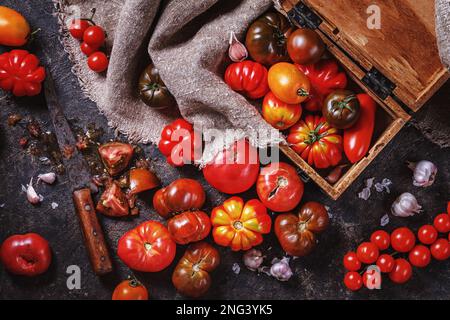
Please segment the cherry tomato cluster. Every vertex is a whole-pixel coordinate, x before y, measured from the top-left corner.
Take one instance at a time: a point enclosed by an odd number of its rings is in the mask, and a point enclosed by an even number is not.
[[[104,52],[100,50],[105,45],[106,34],[103,28],[96,25],[93,21],[93,15],[95,14],[95,10],[93,10],[91,19],[74,19],[70,22],[69,31],[72,37],[81,41],[80,48],[83,53],[88,57],[87,62],[90,69],[98,73],[104,72],[108,68],[109,62],[108,58]]]
[[[450,235],[443,237],[439,236],[450,232],[450,214],[446,213],[442,213],[435,217],[433,225],[424,225],[420,227],[417,233],[417,239],[412,230],[406,227],[402,227],[395,229],[390,235],[387,231],[379,230],[375,231],[371,236],[369,242],[364,242],[360,244],[355,252],[351,251],[346,254],[343,259],[344,268],[348,271],[344,278],[344,284],[349,290],[356,291],[362,288],[363,285],[369,288],[373,288],[375,284],[381,285],[381,275],[373,268],[363,268],[363,265],[376,265],[381,273],[387,274],[391,281],[398,284],[402,284],[408,281],[412,277],[413,267],[422,268],[428,266],[432,259],[440,261],[446,260],[450,258]],[[391,248],[391,253],[382,253],[390,248]]]

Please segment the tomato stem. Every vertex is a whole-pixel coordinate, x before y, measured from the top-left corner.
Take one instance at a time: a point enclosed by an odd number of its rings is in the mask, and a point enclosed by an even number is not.
[[[309,95],[309,93],[303,88],[299,88],[297,91],[297,95],[303,97],[308,97]]]

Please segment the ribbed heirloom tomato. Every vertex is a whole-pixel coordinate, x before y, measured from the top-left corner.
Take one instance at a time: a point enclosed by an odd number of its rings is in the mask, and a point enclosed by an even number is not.
[[[266,234],[270,232],[271,228],[271,219],[267,212],[267,210],[259,200],[253,199],[245,203],[243,199],[239,197],[233,197],[228,199],[220,206],[213,209],[211,216],[211,220],[213,227],[213,237],[215,242],[220,245],[231,247],[232,251],[247,250],[262,243],[263,239],[262,234]]]
[[[300,104],[289,104],[285,103],[280,100],[270,91],[265,97],[262,106],[262,114],[264,119],[275,128],[279,130],[285,130],[294,125],[300,118],[302,114],[302,108]]]
[[[301,180],[294,167],[284,162],[277,163],[273,163],[261,169],[261,172],[258,178],[256,189],[259,198],[266,207],[276,212],[286,212],[294,209],[300,202],[302,198],[304,189],[303,181]]]
[[[257,99],[266,95],[269,90],[267,81],[268,73],[266,68],[261,64],[247,60],[248,61],[239,62],[231,64],[226,70],[224,79],[233,91],[241,92],[250,99]]]
[[[342,137],[338,134],[338,130],[330,126],[325,119],[319,116],[307,115],[304,120],[300,121],[290,129],[290,132],[287,138],[287,142],[291,145],[292,149],[298,153],[308,164],[313,165],[317,168],[322,169],[337,165],[342,160]]]
[[[166,227],[157,221],[147,221],[126,233],[119,239],[117,253],[120,259],[129,267],[134,270],[144,272],[158,272],[169,266],[175,257],[176,249],[176,245]]]

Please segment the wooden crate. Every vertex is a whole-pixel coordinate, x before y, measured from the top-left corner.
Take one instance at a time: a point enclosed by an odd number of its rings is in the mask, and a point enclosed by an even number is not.
[[[355,84],[371,96],[392,120],[375,142],[365,157],[347,170],[337,183],[331,184],[286,144],[280,146],[281,150],[334,200],[338,199],[370,163],[395,136],[408,121],[411,113],[418,110],[445,82],[449,77],[449,73],[440,60],[436,40],[434,14],[434,0],[407,0],[403,1],[341,0],[281,0],[278,10],[287,16],[293,24],[299,27],[308,27],[316,30],[327,46],[329,53],[339,61]],[[367,9],[374,4],[378,6],[381,14],[381,29],[369,29],[367,25]]]

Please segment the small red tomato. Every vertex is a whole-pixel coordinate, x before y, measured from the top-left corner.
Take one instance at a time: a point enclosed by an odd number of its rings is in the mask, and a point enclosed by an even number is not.
[[[418,232],[418,237],[419,239],[423,244],[430,245],[434,243],[437,240],[438,234],[437,230],[431,225],[425,225],[421,227],[420,228]]]
[[[364,286],[369,289],[381,288],[381,283],[382,279],[380,274],[377,270],[373,269],[364,272],[362,279]]]
[[[394,259],[391,255],[385,254],[381,254],[383,255],[380,255],[376,263],[382,273],[388,273],[392,271],[394,267],[395,263]]]
[[[371,264],[376,262],[379,255],[379,251],[378,247],[374,244],[370,242],[362,242],[364,243],[360,244],[358,248],[356,253],[359,260],[363,263],[367,264]]]
[[[413,232],[408,228],[404,227],[402,227],[393,231],[391,235],[391,245],[394,250],[403,253],[411,251],[414,248],[415,244],[415,236]]]
[[[434,227],[441,233],[445,233],[450,232],[450,215],[446,214],[447,213],[443,213],[436,216],[436,218],[434,220]]]
[[[358,271],[361,267],[361,262],[359,261],[355,252],[348,252],[344,257],[343,262],[345,269],[347,269],[349,271]]]
[[[429,249],[425,246],[421,245],[416,245],[409,253],[409,260],[412,265],[416,267],[422,268],[427,266],[431,261],[431,254]]]
[[[410,263],[406,260],[402,258],[400,258],[395,260],[395,264],[393,270],[389,273],[389,277],[393,282],[398,284],[402,284],[406,282],[411,278],[412,274],[412,268]]]
[[[380,251],[382,251],[388,249],[390,245],[390,236],[386,231],[380,230],[376,230],[371,236],[370,241],[378,247]]]
[[[46,239],[35,233],[30,233],[28,234],[11,236],[3,242],[0,248],[0,259],[7,270],[14,274],[32,277],[46,272],[52,260],[52,256],[49,244]]]
[[[108,68],[109,62],[109,61],[106,55],[102,52],[98,51],[90,55],[88,59],[88,65],[90,69],[98,73],[100,73],[104,71]]]
[[[73,19],[70,23],[69,27],[69,31],[72,36],[73,37],[79,40],[82,40],[85,32],[91,25],[91,24],[88,20],[82,19]]]
[[[450,243],[447,239],[441,238],[436,241],[431,247],[431,253],[433,257],[437,260],[441,261],[446,260],[450,257]]]
[[[356,272],[349,272],[345,275],[344,279],[344,283],[347,288],[352,291],[357,291],[362,288],[363,283],[362,278],[360,274]]]
[[[83,41],[87,43],[89,45],[93,47],[97,46],[98,47],[102,46],[104,43],[106,36],[104,31],[102,27],[96,26],[89,26],[85,31],[83,35]]]
[[[92,46],[86,43],[87,42],[83,42],[80,44],[80,48],[83,53],[87,56],[89,57],[92,54],[99,50],[100,47],[94,46]]]
[[[113,293],[112,300],[148,300],[148,292],[146,288],[138,281],[134,279],[126,280],[120,283],[115,289]]]

